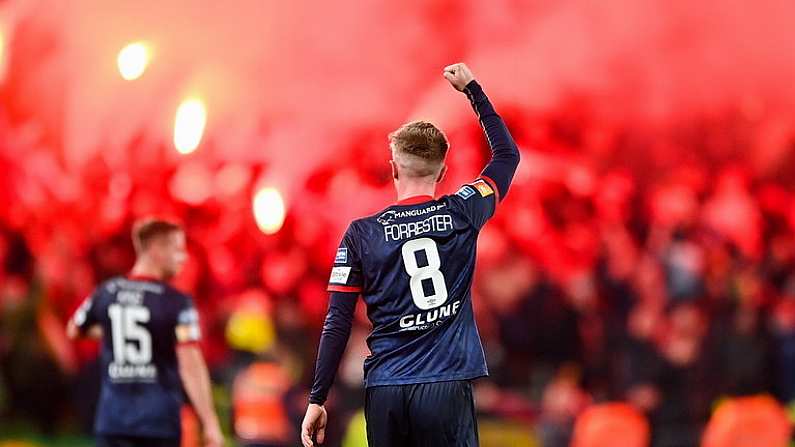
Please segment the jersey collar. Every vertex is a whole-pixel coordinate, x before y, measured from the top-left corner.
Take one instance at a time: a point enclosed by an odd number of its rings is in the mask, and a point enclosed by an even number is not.
[[[146,281],[161,281],[161,280],[153,276],[147,275],[143,275],[133,274],[131,273],[127,275],[127,279],[129,280]]]
[[[434,197],[429,195],[417,195],[419,196],[414,196],[403,199],[395,203],[395,205],[413,205],[422,203],[434,200]]]

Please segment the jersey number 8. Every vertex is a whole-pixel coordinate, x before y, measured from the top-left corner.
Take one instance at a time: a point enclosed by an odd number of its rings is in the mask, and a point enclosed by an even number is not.
[[[434,240],[429,238],[421,238],[406,242],[402,247],[402,255],[405,269],[410,277],[410,288],[413,300],[416,306],[423,310],[433,309],[442,305],[449,298],[444,276],[440,270],[441,262],[437,246]],[[425,251],[428,266],[418,267],[417,252]],[[432,280],[433,294],[427,296],[422,283],[426,280]]]

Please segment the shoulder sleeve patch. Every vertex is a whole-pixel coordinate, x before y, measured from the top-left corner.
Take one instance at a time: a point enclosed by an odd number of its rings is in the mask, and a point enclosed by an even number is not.
[[[464,185],[455,194],[465,200],[470,198],[471,197],[475,194],[475,190],[470,186],[468,185]]]
[[[351,271],[351,267],[333,267],[332,270],[329,282],[331,284],[346,285]]]
[[[341,247],[337,250],[334,263],[337,264],[346,264],[348,261],[348,249],[345,247]]]
[[[479,192],[482,197],[486,197],[490,195],[494,194],[494,190],[492,188],[485,180],[480,179],[475,182],[471,185]]]
[[[87,320],[89,310],[91,309],[93,302],[92,296],[88,296],[74,314],[73,319],[74,324],[80,327],[84,326]]]
[[[175,328],[176,338],[179,343],[195,342],[201,340],[201,331],[199,323],[199,314],[190,301],[188,301],[188,307],[182,309],[177,316],[177,324]]]
[[[178,314],[178,324],[198,324],[199,320],[199,315],[195,308],[190,307],[183,310]]]

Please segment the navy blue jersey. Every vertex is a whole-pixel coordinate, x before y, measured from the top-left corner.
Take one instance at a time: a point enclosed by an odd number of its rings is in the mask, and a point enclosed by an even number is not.
[[[181,433],[180,410],[183,403],[183,393],[175,350],[177,343],[199,341],[198,315],[190,298],[167,284],[156,280],[114,278],[100,285],[75,313],[73,320],[79,329],[84,332],[96,324],[102,328],[101,356],[102,382],[94,430],[99,434],[167,438],[179,438]]]
[[[454,194],[435,199],[429,196],[409,199],[389,207],[376,215],[354,221],[347,230],[336,255],[328,290],[340,292],[361,292],[374,330],[367,339],[371,354],[365,361],[365,381],[367,386],[408,384],[452,380],[474,379],[488,374],[484,355],[473,313],[470,291],[475,264],[477,238],[481,228],[494,212],[497,201],[496,189],[490,178],[482,177],[474,182],[463,186]]]

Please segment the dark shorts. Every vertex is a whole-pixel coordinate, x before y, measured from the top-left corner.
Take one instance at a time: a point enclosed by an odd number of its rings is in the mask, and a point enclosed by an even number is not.
[[[367,388],[366,392],[365,409],[368,442],[370,446],[385,447],[423,446],[434,447],[454,446],[459,447],[478,447],[478,432],[471,384],[468,380],[443,382],[389,386],[378,386]]]
[[[137,437],[110,435],[96,435],[96,447],[180,447],[180,439],[165,439],[155,438]]]

